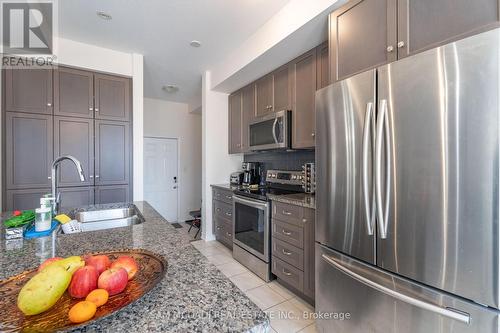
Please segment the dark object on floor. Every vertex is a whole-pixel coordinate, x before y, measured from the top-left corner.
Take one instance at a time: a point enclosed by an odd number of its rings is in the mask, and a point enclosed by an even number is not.
[[[182,225],[178,223],[171,223],[171,225],[175,228],[182,228]]]
[[[196,239],[201,228],[201,209],[196,211],[192,211],[188,214],[194,218],[194,220],[188,221],[185,222],[190,224],[190,229],[189,227],[188,233],[190,232],[193,226],[197,228],[198,228],[194,238]]]

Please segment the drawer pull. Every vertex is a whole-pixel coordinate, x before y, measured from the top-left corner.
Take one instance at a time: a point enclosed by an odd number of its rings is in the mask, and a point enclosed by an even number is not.
[[[232,233],[226,232],[226,235],[229,237],[233,236],[232,235]]]
[[[293,273],[286,271],[283,267],[282,271],[284,275],[285,274],[287,276],[291,276],[292,274]]]
[[[282,214],[290,216],[291,214],[292,216],[292,213],[288,211],[284,210],[283,209]]]
[[[282,233],[287,236],[289,236],[293,233],[289,232],[288,232],[284,229],[282,229]]]
[[[219,212],[221,211],[221,208],[217,208],[216,211]]]
[[[224,213],[228,216],[232,216],[232,213],[228,212]]]
[[[282,253],[285,255],[289,256],[292,255],[292,252],[288,252],[284,249],[282,249]]]
[[[226,198],[231,200],[232,198],[232,196],[230,195],[226,195]]]
[[[221,230],[223,228],[220,226],[215,227],[218,229],[216,230]]]

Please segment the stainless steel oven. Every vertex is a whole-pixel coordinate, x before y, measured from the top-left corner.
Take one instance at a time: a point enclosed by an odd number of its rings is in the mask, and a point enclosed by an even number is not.
[[[233,200],[233,254],[234,258],[246,266],[257,275],[266,281],[271,280],[270,263],[270,202],[246,198],[234,195]]]
[[[283,110],[275,113],[259,117],[251,122],[249,126],[249,140],[250,150],[256,151],[261,150],[284,149],[290,148],[291,140],[291,111],[287,110]]]

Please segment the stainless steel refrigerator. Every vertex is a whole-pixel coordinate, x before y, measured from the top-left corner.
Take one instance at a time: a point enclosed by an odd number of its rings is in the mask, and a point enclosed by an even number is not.
[[[327,87],[316,93],[316,122],[317,134],[316,157],[317,180],[316,243],[316,310],[320,318],[317,322],[320,332],[426,332],[500,332],[500,236],[499,217],[500,163],[500,30],[493,30],[356,75]]]

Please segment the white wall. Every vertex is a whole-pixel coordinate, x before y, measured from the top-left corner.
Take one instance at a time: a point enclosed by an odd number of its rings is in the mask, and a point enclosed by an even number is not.
[[[144,98],[144,136],[172,138],[177,138],[179,143],[179,220],[182,221],[192,219],[189,215],[189,211],[201,209],[202,190],[201,182],[202,178],[202,115],[190,113],[188,108],[188,104],[171,102],[156,99]]]
[[[202,238],[206,240],[213,240],[214,236],[212,232],[212,197],[211,184],[223,184],[229,182],[230,173],[235,171],[241,169],[242,155],[229,155],[228,150],[228,94],[217,92],[212,90],[211,73],[208,71],[204,73],[202,83],[202,141],[203,146],[202,157],[202,186],[203,192],[202,199],[203,203],[202,208],[203,227],[202,234]]]

